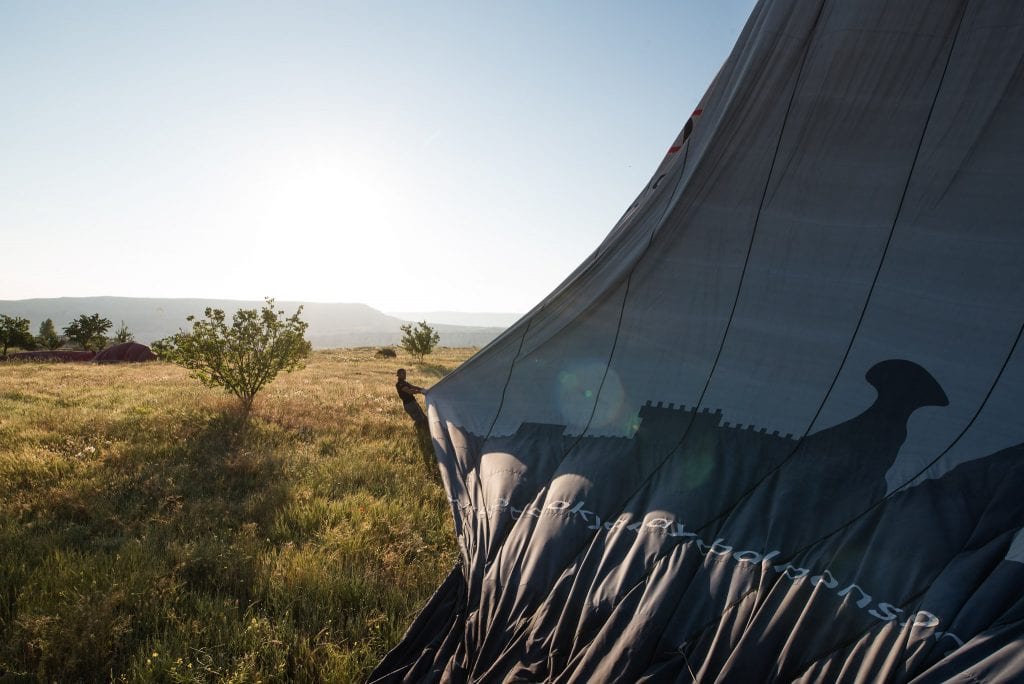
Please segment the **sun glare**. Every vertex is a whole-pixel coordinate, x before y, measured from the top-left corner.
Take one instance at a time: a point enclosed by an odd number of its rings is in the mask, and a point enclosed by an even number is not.
[[[281,297],[313,300],[374,302],[393,299],[395,280],[387,275],[389,255],[394,254],[400,242],[402,222],[397,219],[395,198],[386,196],[384,169],[371,167],[356,155],[323,155],[292,158],[255,171],[245,210],[254,229],[256,242],[278,245],[268,257],[274,265],[259,277]],[[294,250],[298,258],[281,260],[281,250]]]

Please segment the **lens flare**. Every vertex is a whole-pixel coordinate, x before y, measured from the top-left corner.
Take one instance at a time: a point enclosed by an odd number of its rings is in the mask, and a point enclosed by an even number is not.
[[[556,377],[557,405],[569,433],[579,432],[589,425],[589,433],[605,433],[610,429],[617,434],[621,433],[623,426],[631,421],[632,416],[624,415],[623,410],[625,392],[618,374],[601,361],[588,360],[575,363],[561,370]]]

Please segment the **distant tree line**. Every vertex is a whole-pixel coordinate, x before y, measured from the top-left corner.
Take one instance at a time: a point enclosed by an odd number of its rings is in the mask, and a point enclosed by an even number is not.
[[[244,413],[248,415],[257,393],[280,373],[299,369],[311,351],[311,343],[304,338],[308,324],[300,318],[302,306],[290,317],[275,308],[275,299],[267,298],[262,309],[239,309],[229,325],[224,310],[207,308],[204,318],[186,317],[192,328],[153,342],[151,346],[157,357],[188,369],[193,376],[208,386],[221,388],[239,398]],[[10,347],[26,349],[42,348],[55,350],[70,343],[89,351],[102,351],[108,344],[132,341],[134,337],[123,321],[111,337],[106,336],[113,323],[97,314],[81,315],[63,328],[63,335],[58,334],[51,318],[40,324],[38,336],[31,335],[29,319],[0,315],[0,343],[4,357]]]
[[[80,315],[62,329],[62,334],[57,332],[53,320],[48,318],[40,324],[37,336],[31,333],[29,319],[0,314],[0,355],[6,356],[10,348],[29,350],[36,349],[57,350],[69,344],[88,351],[100,351],[111,345],[134,341],[134,336],[122,320],[112,336],[106,335],[113,325],[111,320],[94,313]],[[439,340],[439,334],[423,320],[414,326],[410,324],[401,326],[402,338],[399,344],[406,351],[420,361],[434,350]],[[154,342],[153,346],[158,355],[169,357],[164,352],[169,343],[177,339],[173,336]],[[252,344],[255,340],[255,334],[250,330],[239,343]],[[221,319],[210,322],[216,327],[224,328],[223,311],[218,311]],[[306,327],[304,323],[301,330],[295,329],[290,331],[299,333],[299,338],[303,338]],[[244,316],[256,316],[255,310],[237,312]],[[378,352],[378,356],[395,356],[390,347],[385,354]],[[265,309],[258,314],[264,318],[270,315]],[[271,298],[267,303],[272,310],[273,302]],[[298,326],[297,318],[291,325]]]
[[[10,348],[29,350],[37,349],[56,350],[70,344],[88,351],[100,351],[110,345],[133,341],[134,337],[123,321],[111,337],[106,334],[113,325],[110,320],[95,313],[90,315],[82,314],[68,324],[58,333],[53,320],[48,318],[40,324],[37,335],[33,335],[30,330],[31,322],[25,318],[0,314],[0,355],[6,356]]]

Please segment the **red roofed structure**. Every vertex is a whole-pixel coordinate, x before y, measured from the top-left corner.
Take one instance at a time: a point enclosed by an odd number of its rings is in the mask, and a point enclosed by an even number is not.
[[[149,347],[139,343],[133,342],[127,342],[112,346],[98,353],[93,360],[98,363],[125,362],[140,362],[153,361],[157,359],[156,355]]]

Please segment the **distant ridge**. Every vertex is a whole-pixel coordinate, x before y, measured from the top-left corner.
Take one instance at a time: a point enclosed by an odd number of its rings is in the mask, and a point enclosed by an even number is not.
[[[432,324],[434,323],[463,326],[507,328],[520,319],[525,314],[521,313],[497,312],[466,312],[444,311],[433,311],[429,312],[386,312],[388,315],[411,321],[420,321],[425,320]]]
[[[174,333],[187,325],[186,317],[192,315],[201,316],[207,307],[224,309],[229,315],[240,308],[259,308],[263,301],[254,300],[143,298],[117,297],[64,297],[15,300],[0,300],[0,313],[30,319],[32,333],[37,332],[41,322],[50,317],[59,330],[81,314],[97,313],[111,320],[116,328],[122,320],[138,341],[146,344]],[[508,326],[456,325],[437,323],[429,314],[407,319],[386,314],[365,304],[277,301],[276,305],[291,315],[301,303],[303,307],[302,319],[309,323],[307,337],[315,348],[370,346],[397,344],[401,336],[400,325],[413,320],[427,320],[441,335],[440,345],[456,347],[482,347]]]

